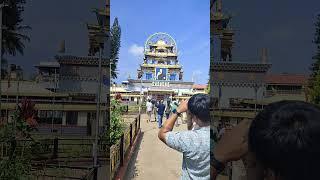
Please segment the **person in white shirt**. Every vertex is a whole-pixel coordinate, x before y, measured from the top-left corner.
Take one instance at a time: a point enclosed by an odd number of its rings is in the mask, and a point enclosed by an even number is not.
[[[151,120],[151,116],[153,108],[153,104],[152,104],[150,99],[149,99],[146,104],[147,114],[149,118],[148,120],[147,118],[147,122],[150,122]]]

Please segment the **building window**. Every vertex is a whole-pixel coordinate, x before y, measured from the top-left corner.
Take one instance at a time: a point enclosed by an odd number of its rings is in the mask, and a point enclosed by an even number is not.
[[[69,125],[77,125],[78,113],[79,112],[74,111],[70,111],[66,113],[66,124]]]
[[[176,74],[170,74],[170,79],[171,81],[175,81],[176,79]]]
[[[62,124],[62,122],[63,112],[61,111],[54,111],[56,112],[50,111],[39,111],[39,124]]]
[[[146,79],[148,80],[152,79],[152,73],[146,73]]]

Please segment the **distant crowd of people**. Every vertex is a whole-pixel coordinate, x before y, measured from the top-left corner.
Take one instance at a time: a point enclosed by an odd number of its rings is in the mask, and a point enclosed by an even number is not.
[[[164,100],[160,100],[148,99],[146,103],[146,112],[148,116],[147,122],[152,122],[152,114],[154,117],[154,122],[158,122],[158,127],[161,128],[163,123],[163,118],[165,115],[166,119],[169,119],[170,115],[171,114],[176,110],[179,105],[179,102],[175,99],[174,99],[171,101],[170,99]],[[177,127],[179,124],[177,121],[176,123]]]

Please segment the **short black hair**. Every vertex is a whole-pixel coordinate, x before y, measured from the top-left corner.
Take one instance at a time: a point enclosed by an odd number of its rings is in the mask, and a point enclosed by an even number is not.
[[[318,165],[320,161],[320,109],[315,105],[309,103],[298,101],[280,101],[266,106],[264,110],[257,115],[250,126],[249,135],[249,149],[255,154],[257,159],[265,168],[273,171],[275,175],[285,180],[318,179],[319,174],[318,169]]]
[[[197,94],[196,94],[191,97],[188,102],[188,109],[192,115],[194,115],[203,122],[208,123],[206,122],[210,122],[210,99],[209,95],[205,94],[199,94],[201,93]]]

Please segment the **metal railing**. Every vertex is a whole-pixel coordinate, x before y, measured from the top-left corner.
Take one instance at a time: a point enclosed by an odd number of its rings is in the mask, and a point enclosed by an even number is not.
[[[94,174],[94,170],[96,170],[92,167],[69,166],[64,165],[48,164],[32,164],[33,168],[33,170],[31,176],[35,179],[44,179],[53,180],[57,179],[66,180],[73,180],[71,179],[78,180],[93,180]],[[47,172],[42,171],[43,168],[45,168]]]
[[[133,144],[133,143],[136,139],[140,129],[140,116],[139,116],[135,118],[135,120],[128,126],[130,127],[126,128],[120,139],[116,144],[111,146],[110,149],[110,165],[111,179],[114,179],[116,174],[120,168],[124,165],[124,160],[126,156],[131,148]]]
[[[78,158],[88,158],[92,157],[92,148],[94,139],[90,138],[76,139],[70,138],[71,139],[61,138],[56,138],[52,139],[49,138],[45,139],[40,139],[36,140],[37,144],[41,146],[41,150],[35,155],[40,156],[43,158],[51,159],[60,158],[65,158],[75,156]],[[0,142],[0,159],[8,156],[9,152],[10,145],[4,142]],[[99,146],[98,152],[101,157],[105,157],[106,155],[107,144],[101,141],[98,146]],[[30,140],[17,140],[17,144],[16,148],[17,150],[24,149],[22,148],[28,144],[25,144],[32,141]]]
[[[304,92],[305,91],[301,89],[299,90],[267,90],[266,93],[267,98],[268,96],[279,95],[302,95]]]
[[[70,179],[89,180],[93,179],[94,170],[92,163],[92,150],[94,139],[92,138],[84,138],[80,139],[72,138],[67,139],[65,138],[51,138],[46,139],[36,139],[37,148],[37,152],[33,152],[32,157],[32,167],[31,176],[37,179],[39,178],[54,179]],[[100,141],[98,145],[98,156],[100,161],[108,163],[109,148],[105,142]],[[10,144],[5,142],[0,142],[0,161],[9,157],[10,151]],[[15,153],[19,154],[23,154],[24,148],[35,141],[29,140],[17,140]]]
[[[75,103],[80,104],[96,104],[96,102],[91,100],[68,100],[64,99],[62,100],[56,99],[55,102],[58,103],[71,104]],[[41,103],[52,103],[52,97],[48,97],[50,98],[44,99],[35,98],[34,97],[33,102],[38,103],[36,102]],[[16,102],[16,98],[7,98],[3,97],[1,101],[4,103],[11,103]]]

